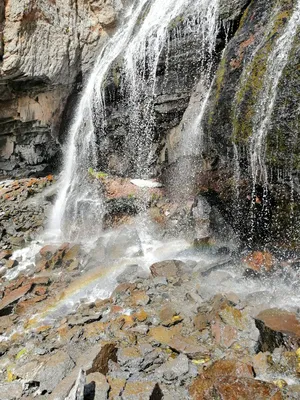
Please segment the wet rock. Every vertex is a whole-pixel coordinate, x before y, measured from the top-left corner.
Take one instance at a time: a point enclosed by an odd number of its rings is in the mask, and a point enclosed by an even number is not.
[[[300,322],[294,313],[274,308],[262,311],[255,318],[255,322],[260,334],[258,345],[258,351],[268,351],[273,352],[275,348],[279,347],[283,345],[288,349],[293,349],[300,345]]]
[[[133,292],[130,298],[130,302],[135,306],[145,306],[149,303],[150,299],[150,297],[143,291],[136,291],[138,292]]]
[[[137,280],[139,278],[147,278],[149,274],[146,272],[142,270],[139,269],[141,268],[137,265],[130,265],[126,267],[126,269],[117,277],[117,281],[118,283],[129,282],[133,282]]]
[[[0,260],[7,259],[11,257],[12,256],[12,252],[9,250],[4,250],[0,251]]]
[[[17,250],[25,246],[25,239],[22,237],[10,237],[9,240],[10,243],[12,248],[15,250]]]
[[[66,266],[69,267],[71,263],[75,260],[79,258],[80,254],[80,245],[73,245],[68,248],[63,256],[63,261]]]
[[[8,294],[4,296],[0,302],[0,312],[4,312],[2,311],[9,306],[13,305],[14,303],[24,296],[31,290],[32,285],[30,282],[29,284],[22,286],[19,288],[12,291]]]
[[[112,237],[109,241],[106,247],[106,252],[109,258],[116,259],[128,256],[137,257],[143,254],[141,243],[138,233],[135,229],[123,228],[120,232]]]
[[[16,260],[15,260],[9,259],[11,260],[6,260],[5,265],[6,268],[9,269],[16,267],[18,265],[18,261]]]
[[[251,253],[246,257],[242,260],[248,267],[250,269],[256,272],[269,272],[274,268],[276,261],[272,254],[268,252],[263,252],[258,251]]]
[[[130,295],[136,288],[136,284],[132,283],[121,283],[116,287],[111,296],[111,298],[115,301],[116,301],[125,295]]]
[[[47,245],[40,249],[39,253],[42,258],[48,261],[51,259],[57,250],[58,247],[53,245]]]
[[[150,268],[151,273],[153,277],[164,277],[169,278],[179,276],[184,269],[185,264],[181,261],[175,260],[170,260],[168,261],[164,261],[153,264]]]

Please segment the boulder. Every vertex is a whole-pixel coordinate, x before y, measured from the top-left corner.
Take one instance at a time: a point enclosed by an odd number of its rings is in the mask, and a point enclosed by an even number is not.
[[[268,351],[273,352],[276,347],[284,346],[288,349],[296,349],[300,344],[300,322],[296,314],[283,310],[274,308],[272,309],[268,309],[261,312],[255,317],[255,322],[260,334],[258,345],[258,350],[263,352]]]
[[[153,277],[164,277],[169,278],[176,277],[180,276],[182,272],[184,269],[185,263],[181,261],[177,260],[167,260],[169,261],[164,261],[156,263],[152,265],[151,264],[150,270]]]

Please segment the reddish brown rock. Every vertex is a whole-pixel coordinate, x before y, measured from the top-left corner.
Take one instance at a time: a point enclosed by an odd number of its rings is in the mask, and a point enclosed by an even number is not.
[[[224,378],[222,379],[214,385],[214,393],[217,393],[222,400],[241,400],[239,399],[248,400],[282,400],[283,398],[279,388],[273,384],[265,382],[247,378],[242,378],[230,377],[228,378]]]
[[[11,257],[12,256],[12,252],[9,250],[3,250],[1,251],[0,252],[0,260],[5,259],[7,259]]]
[[[43,296],[36,296],[30,299],[29,299],[22,301],[21,301],[17,304],[15,312],[19,315],[26,313],[30,310],[31,311],[32,311],[31,308],[42,301],[43,301],[48,297],[45,295]]]
[[[6,260],[5,265],[6,268],[10,269],[18,265],[18,261],[16,260],[9,259],[11,260]]]
[[[104,375],[106,375],[108,371],[108,361],[111,360],[115,362],[117,361],[117,348],[115,344],[113,343],[108,343],[103,346],[98,354],[95,358],[92,365],[92,368],[87,371],[87,374],[98,372]]]
[[[181,261],[175,260],[171,260],[167,261],[164,261],[153,264],[150,268],[151,273],[153,277],[157,277],[159,276],[168,278],[173,277],[179,276],[185,264]]]
[[[0,302],[0,310],[2,310],[6,308],[7,306],[11,305],[24,296],[31,290],[32,284],[30,283],[25,285],[24,285],[17,289],[12,291],[8,294],[4,296]]]
[[[33,293],[38,296],[43,296],[47,293],[48,289],[44,286],[37,286],[33,289]]]
[[[41,248],[39,252],[43,259],[50,260],[55,253],[57,249],[57,246],[51,245],[46,245],[42,249]]]
[[[206,370],[202,372],[200,376],[195,379],[189,389],[190,394],[193,400],[208,400],[214,398],[214,396],[223,400],[230,400],[265,399],[263,400],[272,399],[272,397],[259,397],[261,394],[266,395],[271,394],[271,396],[278,393],[278,389],[273,385],[269,386],[253,379],[254,377],[254,373],[253,369],[250,365],[234,360],[219,360]],[[235,388],[235,390],[230,390],[226,384],[230,381],[230,386]],[[252,397],[248,397],[252,390]],[[278,400],[275,396],[274,400]]]
[[[118,285],[113,292],[111,296],[112,299],[115,300],[120,296],[124,294],[125,293],[130,294],[136,289],[136,285],[132,283],[126,283],[126,282]]]
[[[72,245],[72,246],[68,248],[63,257],[64,264],[65,262],[68,267],[74,260],[75,260],[79,257],[80,251],[80,245]]]
[[[159,315],[160,319],[163,326],[171,326],[179,323],[182,322],[183,318],[179,315],[178,314],[174,308],[170,304],[165,306],[160,310]]]
[[[270,271],[271,271],[274,266],[276,261],[272,254],[268,252],[264,252],[257,251],[250,253],[248,256],[243,259],[243,261],[247,266],[249,268],[257,272]]]
[[[294,313],[274,308],[262,311],[256,316],[255,321],[256,325],[260,332],[259,345],[259,350],[264,352],[267,351],[273,352],[275,348],[284,345],[288,349],[292,349],[300,344],[300,322]]]
[[[45,276],[38,276],[33,278],[29,281],[34,285],[46,285],[46,286],[50,284],[51,281],[49,277]]]

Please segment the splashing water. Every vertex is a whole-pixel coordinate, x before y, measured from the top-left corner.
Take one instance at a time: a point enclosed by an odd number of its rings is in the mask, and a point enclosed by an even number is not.
[[[87,241],[98,236],[101,231],[101,225],[104,209],[101,190],[99,184],[89,176],[89,169],[96,169],[100,155],[97,141],[98,131],[103,132],[106,125],[105,81],[111,67],[118,57],[122,56],[124,63],[123,68],[124,84],[121,90],[128,93],[128,104],[130,108],[130,123],[127,135],[128,145],[128,155],[135,160],[137,173],[141,178],[149,175],[148,168],[154,157],[152,150],[154,126],[154,118],[153,101],[155,97],[156,78],[159,61],[166,44],[174,47],[183,35],[195,35],[201,38],[202,44],[199,48],[199,69],[203,69],[206,55],[211,55],[215,47],[217,31],[218,0],[209,1],[205,0],[179,0],[175,2],[171,0],[154,0],[150,3],[146,0],[136,0],[125,17],[122,26],[106,44],[99,56],[85,88],[75,114],[74,120],[69,133],[69,138],[65,151],[64,167],[60,184],[61,188],[50,219],[50,231],[56,235],[62,235],[65,240]],[[171,29],[173,24],[183,26]]]
[[[267,184],[268,180],[267,168],[265,162],[266,138],[271,121],[273,111],[277,95],[277,90],[282,74],[287,63],[297,30],[300,25],[300,1],[298,0],[295,6],[294,12],[291,16],[283,33],[277,40],[275,46],[268,59],[264,82],[260,97],[256,104],[253,133],[251,138],[250,147],[251,166],[254,185],[259,178],[263,183]]]

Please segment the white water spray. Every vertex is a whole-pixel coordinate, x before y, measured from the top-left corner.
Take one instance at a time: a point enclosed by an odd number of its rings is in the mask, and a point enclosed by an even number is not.
[[[218,0],[179,0],[175,2],[171,0],[154,0],[150,2],[146,0],[136,0],[121,27],[101,51],[81,98],[69,134],[69,140],[65,150],[66,155],[60,185],[61,189],[54,207],[50,223],[50,230],[56,232],[67,240],[87,240],[98,236],[101,231],[101,223],[103,215],[103,203],[100,186],[96,180],[92,180],[88,172],[90,168],[97,168],[97,162],[100,156],[97,143],[98,134],[105,130],[106,114],[104,94],[105,80],[115,60],[122,55],[124,62],[124,89],[129,95],[128,103],[130,107],[130,127],[127,135],[129,139],[128,152],[134,149],[136,169],[141,177],[147,175],[147,168],[154,155],[150,152],[154,125],[153,102],[155,95],[157,69],[162,52],[170,38],[172,24],[183,25],[182,29],[176,30],[175,39],[180,39],[180,35],[196,35],[201,37],[202,43],[199,49],[199,68],[204,68],[205,53],[211,55],[215,47],[218,4]],[[176,40],[171,41],[176,47]]]
[[[277,40],[275,46],[268,59],[263,87],[259,98],[256,104],[253,133],[251,138],[250,147],[250,153],[252,174],[254,183],[259,179],[264,183],[268,182],[267,166],[265,161],[266,139],[270,124],[276,100],[278,87],[283,71],[287,64],[290,52],[292,48],[296,33],[300,25],[300,1],[298,0],[295,6],[294,12],[291,16],[283,33]]]

